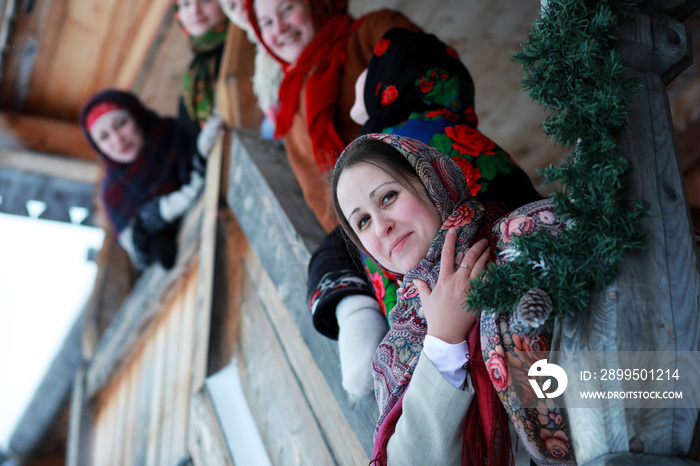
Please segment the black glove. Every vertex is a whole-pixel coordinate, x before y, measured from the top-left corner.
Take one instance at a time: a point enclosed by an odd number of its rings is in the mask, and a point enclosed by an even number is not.
[[[144,226],[143,222],[138,215],[134,222],[132,238],[138,262],[143,266],[149,266],[155,263],[160,263],[166,269],[172,268],[175,262],[177,254],[177,235],[179,228],[179,222],[172,224],[165,224],[165,227],[157,233],[149,233]]]
[[[144,227],[138,215],[135,217],[132,229],[132,239],[136,265],[140,268],[144,268],[147,266],[152,264],[152,259],[150,256],[150,234]]]
[[[168,232],[161,232],[151,237],[149,254],[152,261],[161,263],[162,267],[166,269],[171,269],[175,263],[177,252],[177,247],[176,236],[171,234]]]

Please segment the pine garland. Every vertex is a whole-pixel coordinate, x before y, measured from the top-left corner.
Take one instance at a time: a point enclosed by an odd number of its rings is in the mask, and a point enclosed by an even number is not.
[[[638,8],[638,0],[550,0],[546,9],[528,34],[528,41],[513,58],[522,65],[525,75],[522,83],[529,96],[551,111],[543,126],[543,132],[557,144],[575,147],[566,164],[539,170],[547,183],[559,183],[560,188],[553,191],[552,198],[556,211],[567,224],[566,229],[557,239],[545,232],[516,237],[510,262],[489,266],[485,281],[473,283],[466,304],[473,309],[484,309],[510,316],[521,296],[532,288],[541,288],[551,297],[553,308],[550,318],[580,312],[587,308],[591,292],[605,287],[617,274],[616,264],[628,250],[645,248],[645,243],[637,222],[649,212],[646,202],[636,200],[630,208],[626,175],[631,165],[620,153],[619,139],[625,128],[628,102],[638,88],[637,81],[623,74],[626,70],[621,57],[615,50],[615,30],[625,21],[631,19]]]

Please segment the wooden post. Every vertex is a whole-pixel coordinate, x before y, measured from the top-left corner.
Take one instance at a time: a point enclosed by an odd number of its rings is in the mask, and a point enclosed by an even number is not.
[[[700,347],[700,281],[688,205],[678,158],[666,87],[690,62],[690,39],[681,20],[698,5],[697,1],[668,0],[648,3],[634,21],[620,30],[618,49],[642,87],[629,104],[628,128],[621,141],[623,152],[632,163],[632,198],[644,198],[651,206],[651,217],[641,222],[647,241],[647,250],[630,254],[619,264],[620,274],[612,284],[592,298],[588,312],[558,322],[557,330],[561,352],[570,354],[580,351],[603,351],[608,368],[617,368],[619,351],[697,351]],[[688,460],[698,409],[625,409],[623,400],[607,400],[606,409],[567,409],[577,460],[580,465],[621,464],[698,464]],[[682,376],[696,384],[700,377],[698,367],[682,367]],[[564,401],[569,406],[578,394],[564,392]],[[610,386],[599,380],[595,389],[609,390]]]

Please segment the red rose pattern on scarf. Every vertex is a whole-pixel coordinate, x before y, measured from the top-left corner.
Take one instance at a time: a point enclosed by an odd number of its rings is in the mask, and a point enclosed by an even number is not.
[[[374,48],[374,54],[378,56],[382,56],[388,49],[390,45],[390,40],[383,38],[377,42],[377,43]]]
[[[533,458],[549,461],[553,458],[565,464],[575,461],[573,448],[570,442],[569,426],[562,408],[552,399],[538,399],[529,383],[528,370],[536,361],[546,356],[550,350],[551,332],[549,328],[537,337],[528,338],[511,332],[507,319],[500,315],[481,313],[481,345],[485,363],[492,382],[511,420],[520,434],[524,445]],[[513,247],[513,237],[543,230],[556,237],[565,226],[555,214],[551,198],[525,205],[499,220],[492,229],[497,251],[501,252]],[[507,260],[508,255],[500,254],[497,263]]]
[[[397,99],[399,94],[397,88],[393,85],[386,87],[382,93],[381,103],[386,106],[391,105]]]

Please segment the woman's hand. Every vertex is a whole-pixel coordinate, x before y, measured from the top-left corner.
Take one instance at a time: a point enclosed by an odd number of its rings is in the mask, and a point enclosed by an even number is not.
[[[447,232],[441,256],[441,267],[437,283],[432,292],[423,280],[414,280],[420,296],[427,323],[427,333],[447,343],[455,344],[464,341],[468,333],[479,318],[477,314],[465,310],[463,306],[466,298],[466,293],[470,287],[469,281],[481,275],[484,271],[489,258],[488,243],[486,239],[482,239],[469,248],[460,263],[453,266],[455,257],[456,231],[453,227]]]

